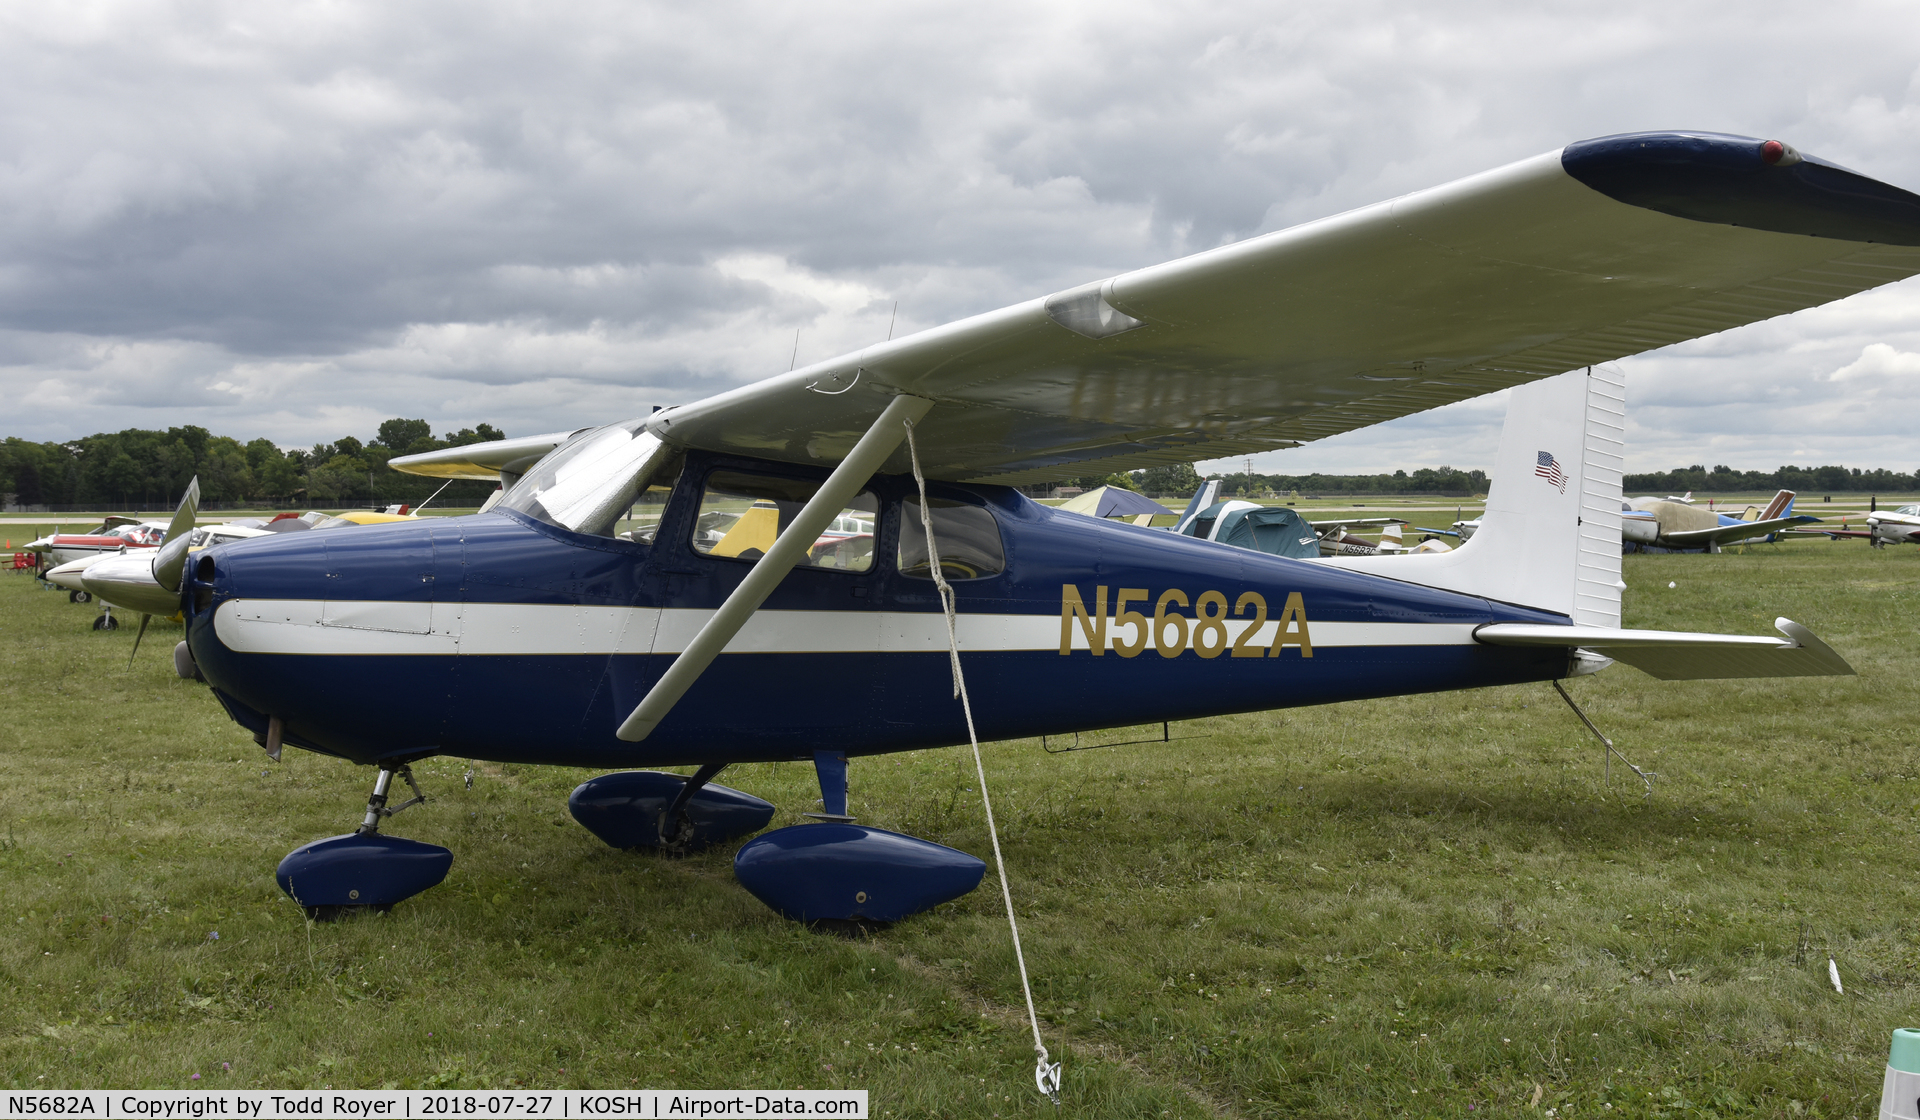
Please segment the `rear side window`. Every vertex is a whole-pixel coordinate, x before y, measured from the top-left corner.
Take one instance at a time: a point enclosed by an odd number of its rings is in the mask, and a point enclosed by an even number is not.
[[[716,470],[706,482],[692,540],[693,549],[702,554],[757,561],[767,551],[819,488],[819,482]],[[843,509],[812,544],[802,566],[860,572],[872,568],[879,505],[873,493],[862,491]]]
[[[978,579],[995,575],[1005,570],[1004,548],[997,524],[989,511],[979,506],[947,499],[933,498],[930,503],[934,535],[943,574],[948,581]],[[903,502],[897,563],[900,574],[911,578],[932,579],[919,497],[915,495]]]

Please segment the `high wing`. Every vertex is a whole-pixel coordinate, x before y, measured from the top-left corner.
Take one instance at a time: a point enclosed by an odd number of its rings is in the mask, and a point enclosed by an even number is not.
[[[1775,530],[1819,520],[1806,514],[1792,517],[1780,518],[1726,525],[1715,528],[1669,532],[1661,534],[1661,542],[1700,547],[1713,544],[1721,544],[1763,535]]]
[[[1487,644],[1585,649],[1631,665],[1661,680],[1678,680],[1854,674],[1853,667],[1805,627],[1788,619],[1778,618],[1775,625],[1787,638],[1619,629],[1596,627],[1499,623],[1481,626],[1473,633],[1476,640]]]
[[[917,430],[920,458],[930,478],[1020,484],[1102,473],[1281,448],[1820,304],[1920,272],[1920,197],[1766,140],[1672,131],[1597,138],[1436,188],[992,311],[655,414],[648,429],[675,444],[797,462],[838,463],[896,393],[936,402]],[[907,471],[905,448],[885,459],[883,471]]]
[[[541,458],[576,432],[559,432],[471,444],[394,458],[387,463],[393,469],[430,477],[492,481],[508,475],[515,479]]]

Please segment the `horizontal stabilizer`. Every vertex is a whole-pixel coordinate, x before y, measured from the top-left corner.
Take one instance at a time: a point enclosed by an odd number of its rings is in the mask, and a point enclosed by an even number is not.
[[[1785,618],[1778,618],[1775,625],[1787,638],[1532,624],[1496,623],[1481,626],[1474,631],[1475,640],[1492,645],[1579,648],[1631,665],[1661,680],[1681,680],[1836,675],[1853,675],[1855,669],[1804,626]]]

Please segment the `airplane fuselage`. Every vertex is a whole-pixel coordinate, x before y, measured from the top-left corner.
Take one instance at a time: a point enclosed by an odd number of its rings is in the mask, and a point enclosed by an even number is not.
[[[200,554],[187,568],[188,642],[201,671],[234,719],[260,735],[279,716],[286,742],[364,763],[444,753],[476,759],[616,768],[809,758],[821,748],[861,755],[965,743],[967,731],[952,693],[945,624],[934,583],[896,570],[900,534],[922,532],[902,515],[912,478],[877,476],[874,564],[866,571],[796,568],[647,740],[624,743],[613,732],[752,566],[751,558],[703,554],[692,546],[703,479],[716,468],[814,480],[824,471],[691,452],[651,542],[576,534],[514,511],[246,540]],[[1569,675],[1565,651],[1480,645],[1472,631],[1491,621],[1568,623],[1565,616],[1048,509],[1006,487],[931,484],[930,493],[990,510],[1005,552],[1001,573],[956,582],[960,642],[980,738],[990,740],[1358,699],[1551,679]]]

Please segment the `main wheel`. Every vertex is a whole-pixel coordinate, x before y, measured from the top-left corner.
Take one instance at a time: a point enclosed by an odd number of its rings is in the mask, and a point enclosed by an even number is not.
[[[92,627],[95,631],[116,630],[119,626],[119,621],[112,615],[103,614],[94,620]]]

